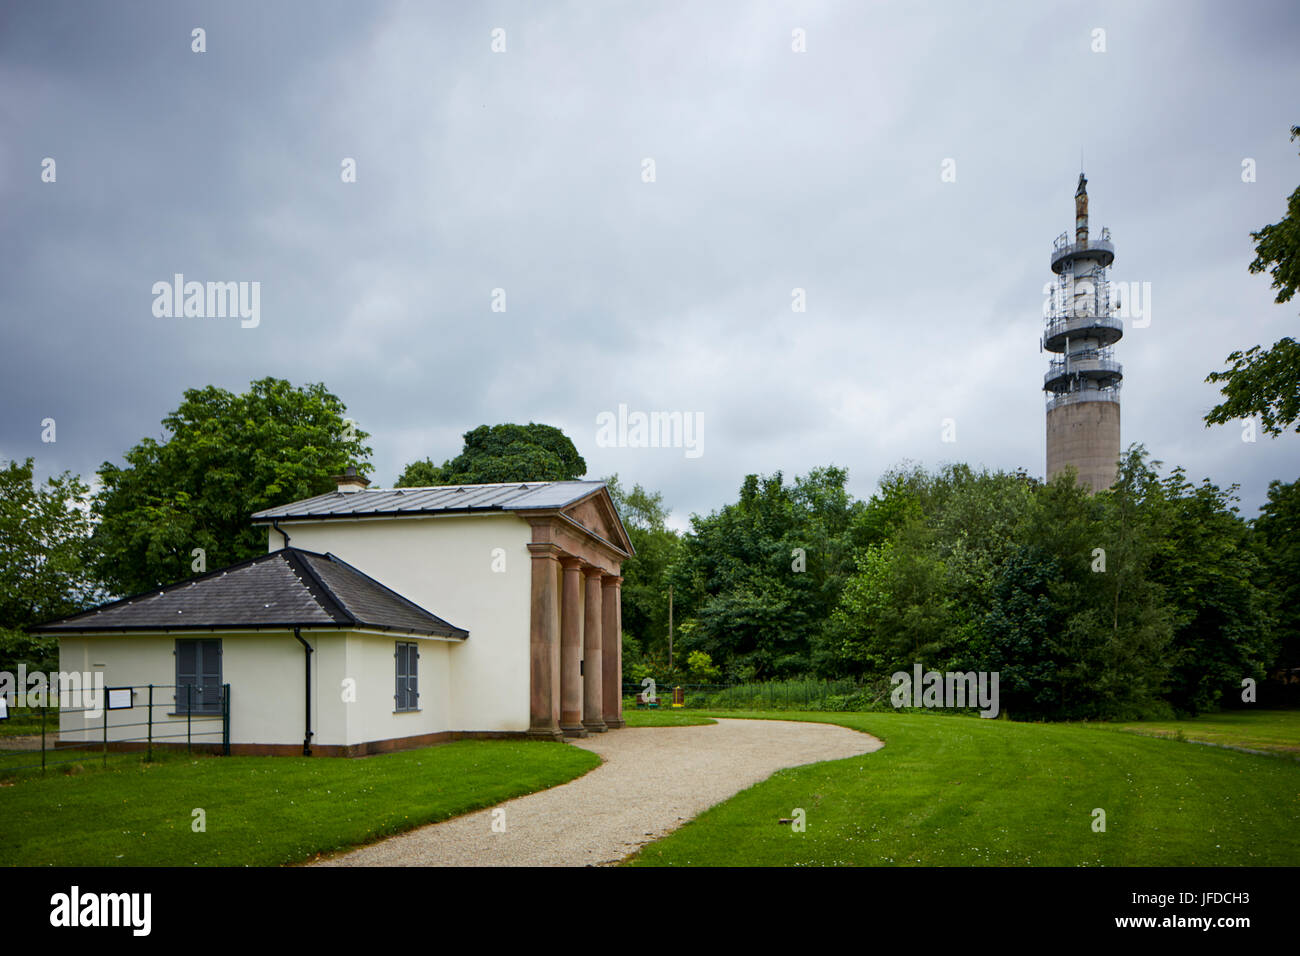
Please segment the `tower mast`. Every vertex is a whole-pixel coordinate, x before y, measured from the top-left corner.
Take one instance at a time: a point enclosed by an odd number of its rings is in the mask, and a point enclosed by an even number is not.
[[[1111,314],[1108,269],[1115,257],[1108,229],[1103,228],[1098,239],[1089,239],[1087,179],[1081,171],[1075,197],[1075,234],[1071,243],[1069,233],[1062,233],[1055,241],[1050,263],[1055,278],[1046,310],[1043,348],[1062,357],[1052,359],[1042,387],[1047,394],[1047,480],[1073,466],[1081,483],[1096,492],[1114,484],[1120,450],[1120,388],[1123,376],[1121,364],[1115,360],[1113,346],[1123,336],[1123,320]]]

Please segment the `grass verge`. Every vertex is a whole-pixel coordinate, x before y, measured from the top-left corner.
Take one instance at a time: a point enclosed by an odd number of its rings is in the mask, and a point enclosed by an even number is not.
[[[692,726],[714,724],[714,720],[697,712],[682,710],[641,710],[624,708],[623,715],[627,727]]]
[[[1166,737],[1227,747],[1234,747],[1300,757],[1300,711],[1232,711],[1176,721],[1156,721],[1103,725],[1145,735]]]
[[[643,848],[631,865],[760,866],[858,865],[1169,866],[1295,865],[1300,862],[1300,763],[1212,748],[1183,745],[1079,725],[1033,724],[965,717],[883,713],[733,712],[716,716],[818,721],[872,733],[886,742],[885,749],[869,755],[785,770],[716,806],[667,837]],[[806,811],[806,831],[778,822],[793,817],[796,808]],[[1095,809],[1105,811],[1105,832],[1094,831]]]
[[[20,778],[0,788],[0,865],[108,866],[274,865],[297,862],[478,809],[572,780],[600,764],[598,756],[578,748],[537,742],[463,741],[433,747],[363,758],[241,757],[193,757],[146,764],[138,762],[72,775],[50,773],[44,777]],[[206,832],[194,832],[195,810],[202,810]]]

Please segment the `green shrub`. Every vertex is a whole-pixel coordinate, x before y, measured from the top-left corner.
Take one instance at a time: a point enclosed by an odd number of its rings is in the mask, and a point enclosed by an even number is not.
[[[9,628],[0,628],[0,671],[16,673],[20,664],[24,664],[29,672],[38,671],[49,672],[58,670],[58,638],[54,636],[32,636],[21,630]]]

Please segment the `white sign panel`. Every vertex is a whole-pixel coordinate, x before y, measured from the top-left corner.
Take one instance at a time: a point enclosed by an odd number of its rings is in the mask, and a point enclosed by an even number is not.
[[[130,709],[133,705],[133,696],[131,688],[108,688],[108,710],[125,709]]]

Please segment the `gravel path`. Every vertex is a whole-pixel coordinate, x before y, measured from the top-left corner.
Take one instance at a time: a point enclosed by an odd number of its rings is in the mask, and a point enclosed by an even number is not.
[[[315,865],[375,866],[569,866],[614,864],[644,845],[667,834],[711,806],[764,779],[779,769],[873,752],[884,745],[874,737],[834,725],[791,721],[723,719],[710,726],[627,728],[570,742],[598,754],[604,762],[589,773],[566,784],[505,802],[493,808],[434,824],[322,861]],[[493,832],[493,811],[504,810],[505,832]]]

